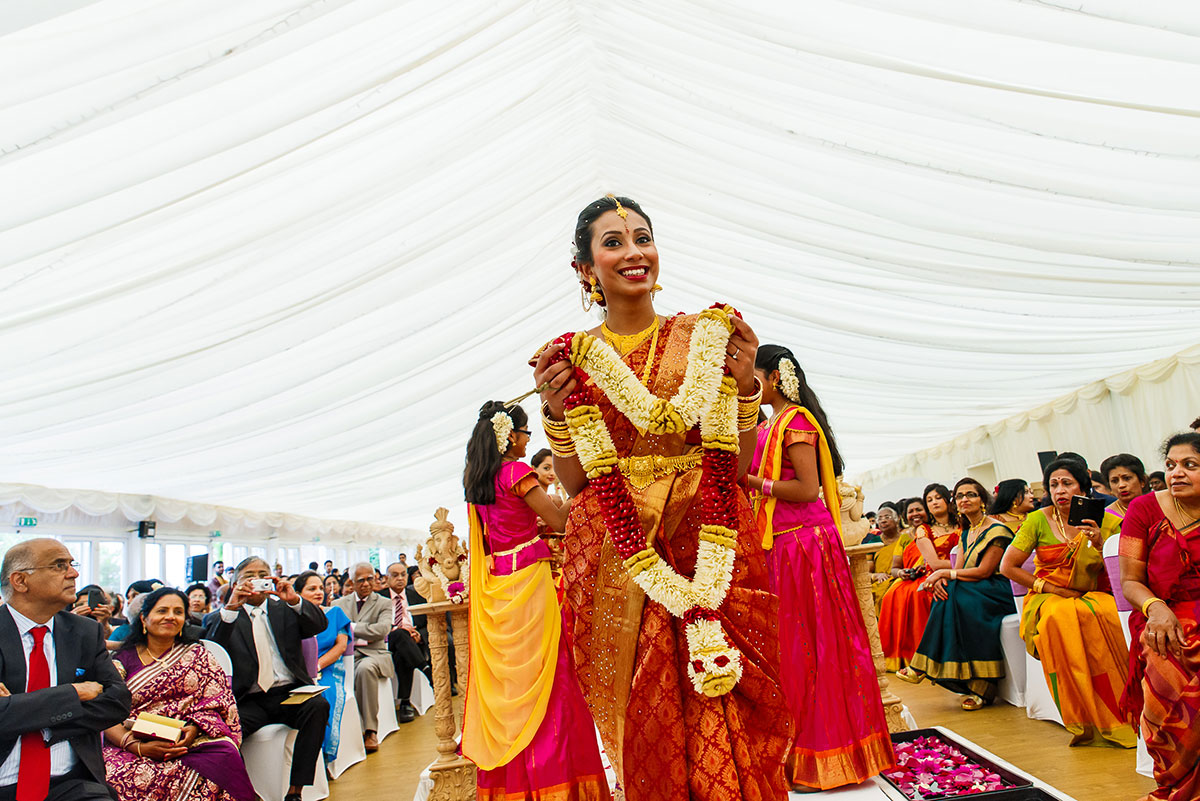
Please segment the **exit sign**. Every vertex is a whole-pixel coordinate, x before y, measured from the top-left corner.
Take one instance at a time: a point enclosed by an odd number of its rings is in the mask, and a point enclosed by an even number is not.
[[[37,518],[28,517],[18,518],[15,526],[25,528],[32,527],[36,527],[37,523]]]

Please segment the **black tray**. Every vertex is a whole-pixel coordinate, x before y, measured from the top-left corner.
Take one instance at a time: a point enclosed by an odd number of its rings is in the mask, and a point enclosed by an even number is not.
[[[894,743],[907,742],[926,737],[932,737],[948,743],[961,752],[973,762],[1000,776],[1002,780],[1007,786],[1000,790],[959,796],[945,796],[946,800],[959,798],[983,801],[1055,801],[1054,797],[1039,788],[1033,786],[1031,781],[995,764],[994,762],[980,754],[957,737],[936,729],[927,728],[892,734],[891,738]],[[899,799],[909,798],[897,786],[881,774],[878,778],[886,784],[889,796]]]

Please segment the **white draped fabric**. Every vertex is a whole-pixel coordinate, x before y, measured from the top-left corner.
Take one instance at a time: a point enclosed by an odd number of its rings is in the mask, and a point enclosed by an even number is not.
[[[739,307],[764,340],[792,346],[826,404],[852,472],[862,471],[1196,343],[1200,294],[1200,6],[1185,2],[930,0],[723,3],[712,0],[500,0],[424,3],[383,0],[25,0],[0,5],[0,365],[0,480],[189,498],[197,502],[425,528],[435,507],[459,500],[465,440],[483,400],[511,397],[532,386],[525,359],[549,337],[585,325],[567,251],[576,212],[609,190],[637,197],[654,219],[662,266],[660,309],[694,311],[720,298]]]
[[[1148,472],[1164,469],[1160,449],[1167,436],[1185,430],[1200,412],[1200,345],[1180,353],[1101,380],[1035,408],[975,429],[856,477],[867,493],[868,509],[883,501],[919,494],[926,484],[937,481],[950,485],[967,474],[980,479],[990,488],[996,480],[1021,477],[1030,482],[1041,480],[1038,451],[1073,451],[1085,457],[1091,469],[1099,469],[1105,457],[1124,452],[1140,457]]]

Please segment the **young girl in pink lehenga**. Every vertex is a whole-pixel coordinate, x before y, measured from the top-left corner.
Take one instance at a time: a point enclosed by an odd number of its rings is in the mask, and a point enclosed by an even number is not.
[[[840,501],[835,477],[841,470],[841,460],[821,408],[789,349],[765,344],[757,351],[756,372],[763,385],[763,402],[772,405],[774,416],[759,427],[758,444],[748,478],[766,548],[771,586],[780,598],[781,682],[796,725],[795,739],[787,758],[788,777],[794,786],[819,790],[860,783],[895,764],[865,630],[837,523]],[[817,495],[823,488],[825,502]]]

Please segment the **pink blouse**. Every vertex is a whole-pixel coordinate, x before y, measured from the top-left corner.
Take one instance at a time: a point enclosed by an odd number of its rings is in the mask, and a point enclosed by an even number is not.
[[[494,575],[509,575],[551,556],[549,548],[537,533],[538,516],[524,501],[524,496],[539,484],[535,472],[527,463],[512,461],[502,465],[495,478],[496,501],[492,504],[476,506],[486,528],[485,543],[494,560]]]
[[[801,527],[810,526],[835,525],[825,503],[821,500],[797,503],[780,499],[775,503],[773,524],[776,535]],[[805,443],[819,448],[819,434],[803,414],[797,414],[789,424],[784,435],[784,452],[781,465],[780,481],[795,479],[796,475],[785,449],[796,443]],[[750,475],[757,475],[767,444],[770,421],[766,421],[758,426],[756,450],[750,468]]]

